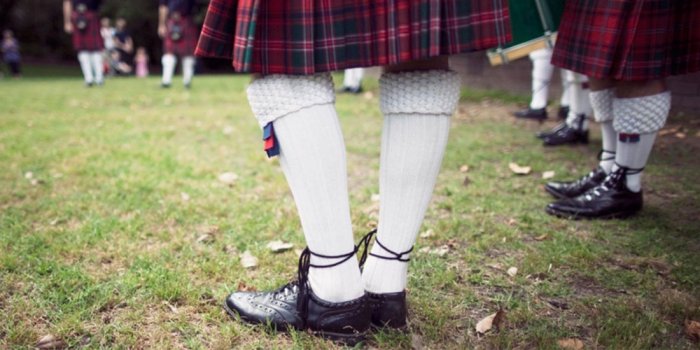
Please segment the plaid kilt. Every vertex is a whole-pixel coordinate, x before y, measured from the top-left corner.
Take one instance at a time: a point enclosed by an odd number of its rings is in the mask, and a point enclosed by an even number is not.
[[[198,39],[199,29],[194,23],[192,17],[182,17],[179,19],[169,19],[167,23],[167,32],[164,41],[164,53],[168,53],[180,56],[193,56],[197,45]],[[171,34],[172,27],[179,24],[182,29],[182,38],[176,41],[172,39]]]
[[[583,74],[593,78],[632,81],[660,79],[673,75],[685,74],[700,70],[700,1],[696,0],[568,0],[560,27],[552,61],[554,65]]]
[[[100,21],[99,16],[96,12],[88,11],[83,14],[87,23],[86,29],[80,31],[77,27],[77,22],[79,17],[78,13],[74,11],[71,17],[73,26],[72,39],[73,46],[76,51],[101,51],[104,47],[104,41],[100,33]]]
[[[511,40],[509,15],[507,0],[299,0],[290,1],[230,0],[211,0],[196,53],[200,56],[232,59],[236,71],[269,74],[310,74],[356,67],[386,65],[438,56],[488,49]]]

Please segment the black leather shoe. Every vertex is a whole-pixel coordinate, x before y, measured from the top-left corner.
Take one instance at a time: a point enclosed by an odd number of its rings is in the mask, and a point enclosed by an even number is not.
[[[534,120],[543,121],[547,118],[547,113],[546,108],[536,109],[527,108],[522,110],[514,112],[513,114],[516,118],[525,119],[530,119]]]
[[[556,198],[574,198],[601,184],[606,178],[607,174],[602,167],[599,166],[578,180],[561,182],[557,181],[548,182],[545,186],[546,191]]]
[[[397,330],[405,330],[407,327],[407,314],[406,291],[394,293],[377,293],[365,292],[368,298],[371,311],[371,325],[375,328],[389,328]],[[363,249],[360,261],[360,268],[363,269],[367,256],[370,255],[380,259],[389,260],[394,260],[407,263],[411,259],[406,256],[413,251],[413,248],[405,252],[398,253],[389,249],[377,240],[374,241],[390,256],[378,255],[369,252],[369,244],[378,231],[373,230],[362,238],[358,244],[356,250]]]
[[[318,266],[310,264],[310,255],[315,255],[306,248],[300,257],[299,268],[299,280],[287,284],[276,290],[268,292],[234,292],[227,297],[224,306],[225,310],[233,317],[239,315],[241,319],[249,323],[258,324],[268,324],[278,330],[309,330],[315,335],[348,345],[352,346],[364,340],[367,332],[370,328],[371,316],[370,305],[366,295],[354,300],[337,303],[333,303],[322,300],[314,294],[307,282],[308,270],[310,266],[318,268],[336,266],[354,256],[355,252],[337,257],[324,257],[344,259],[335,264]]]
[[[639,172],[643,169],[631,169],[622,167],[613,172],[607,177],[603,183],[591,189],[578,197],[562,199],[556,202],[549,204],[546,208],[546,212],[555,216],[573,219],[599,219],[624,218],[633,215],[642,209],[643,205],[643,196],[642,191],[637,192],[633,192],[628,189],[626,183],[626,176],[628,173]]]
[[[570,109],[570,107],[568,106],[560,106],[558,113],[558,118],[562,120],[566,120],[568,116]]]
[[[562,122],[550,130],[536,133],[536,137],[540,139],[544,139],[552,136],[561,130],[567,127],[568,127],[566,123]]]
[[[579,130],[572,128],[566,125],[564,128],[549,136],[543,139],[543,144],[546,146],[556,146],[568,144],[587,144],[589,141],[589,134],[588,130]]]
[[[545,185],[545,190],[556,198],[558,199],[565,198],[574,198],[586,192],[592,188],[602,183],[605,179],[607,175],[605,171],[602,167],[598,166],[588,174],[577,180],[572,181],[560,182],[557,181],[549,182]],[[597,157],[599,161],[611,161],[615,159],[615,152],[606,150],[601,150]]]
[[[407,312],[406,293],[404,291],[397,293],[386,293],[378,294],[367,292],[371,313],[371,323],[374,328],[381,328],[385,327],[402,330],[407,329]]]

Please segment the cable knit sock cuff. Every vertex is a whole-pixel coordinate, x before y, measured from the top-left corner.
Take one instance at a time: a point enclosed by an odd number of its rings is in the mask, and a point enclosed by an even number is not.
[[[604,89],[606,90],[592,91],[590,93],[590,101],[593,109],[593,113],[596,121],[600,123],[611,121],[613,121],[614,117],[613,110],[613,100],[615,96],[614,89]]]
[[[327,73],[305,76],[279,75],[270,75],[254,80],[247,89],[249,103],[256,118],[262,128],[277,119],[305,108],[317,105],[330,104],[335,103],[335,95],[331,75]]]
[[[381,109],[384,115],[405,114],[442,115],[451,116],[456,110],[460,95],[460,79],[457,73],[449,71],[435,70],[431,71],[421,71],[383,74],[380,80],[381,95],[380,100]]]
[[[613,99],[613,109],[615,117],[613,123],[613,127],[618,133],[633,134],[645,134],[657,132],[665,125],[671,106],[671,93],[667,91],[654,95],[631,98],[617,98]]]

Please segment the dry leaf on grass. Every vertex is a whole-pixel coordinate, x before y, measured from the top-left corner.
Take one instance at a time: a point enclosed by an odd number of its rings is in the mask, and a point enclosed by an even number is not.
[[[469,170],[469,166],[467,165],[462,165],[459,170],[460,170],[461,173],[467,173]]]
[[[374,98],[374,94],[372,92],[368,91],[363,94],[363,97],[368,100],[370,100]]]
[[[209,234],[203,234],[199,236],[196,241],[198,243],[204,243],[202,244],[213,242],[214,240],[213,236],[212,236]]]
[[[682,139],[686,138],[686,134],[682,132],[679,132],[675,134],[675,137],[681,139]]]
[[[435,236],[435,234],[433,230],[432,229],[428,229],[428,230],[420,234],[420,237],[423,238],[429,238]]]
[[[424,247],[419,250],[420,253],[424,253],[437,255],[441,257],[443,257],[448,253],[450,249],[448,245],[442,245],[442,246],[435,248],[428,247]]]
[[[179,310],[173,305],[166,301],[163,301],[163,304],[173,313],[178,314],[179,312]]]
[[[234,173],[228,172],[224,172],[226,173],[223,173],[218,176],[218,180],[224,184],[231,186],[238,178],[238,175]]]
[[[688,338],[694,342],[700,342],[700,322],[692,320],[686,320],[685,323],[685,333]]]
[[[272,252],[277,253],[286,251],[291,249],[295,246],[293,244],[279,240],[275,240],[268,243],[267,246]]]
[[[545,180],[549,179],[554,178],[555,174],[555,172],[553,171],[546,171],[542,173],[542,179],[546,179]]]
[[[512,277],[514,277],[516,276],[518,272],[518,268],[516,267],[511,267],[507,270],[507,274]]]
[[[185,192],[181,192],[180,194],[181,200],[186,202],[190,200],[191,198],[189,194]]]
[[[499,329],[505,318],[505,313],[502,309],[497,312],[486,317],[479,321],[476,326],[476,330],[478,334],[482,335],[489,331],[493,328]]]
[[[578,339],[571,338],[567,338],[565,339],[559,339],[557,343],[561,348],[569,350],[580,350],[584,348],[584,345],[582,341]]]
[[[252,254],[249,250],[246,250],[240,257],[242,266],[247,269],[255,268],[258,264],[258,259],[254,256]]]
[[[518,175],[526,175],[530,173],[532,169],[530,166],[521,166],[516,163],[511,162],[510,164],[509,162],[509,167],[512,172]]]
[[[533,238],[537,241],[543,241],[547,239],[548,237],[548,235],[547,234],[543,234],[541,235]]]
[[[36,348],[44,350],[45,349],[62,349],[66,347],[66,343],[52,335],[49,334],[44,336],[38,340],[36,344]]]
[[[226,126],[228,127],[224,127],[222,131],[224,135],[229,135],[233,134],[234,130],[234,128],[230,126]]]
[[[371,197],[371,201],[374,202],[379,202],[380,200],[380,195],[378,194],[372,194]]]
[[[254,292],[258,290],[254,287],[248,285],[244,282],[242,281],[240,282],[239,282],[236,290],[238,291],[247,292]]]
[[[33,172],[26,172],[24,175],[26,180],[31,180],[34,176]]]

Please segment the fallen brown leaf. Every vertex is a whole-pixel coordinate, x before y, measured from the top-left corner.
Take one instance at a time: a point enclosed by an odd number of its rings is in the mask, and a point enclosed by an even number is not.
[[[237,290],[237,291],[250,292],[254,292],[258,290],[255,287],[249,286],[245,283],[246,282],[241,281],[238,283]]]
[[[516,267],[511,267],[507,270],[507,274],[512,277],[514,277],[516,276],[518,272],[518,268]]]
[[[38,340],[36,344],[36,348],[44,350],[45,349],[63,349],[67,346],[66,343],[54,336],[49,334],[44,336]]]
[[[429,229],[419,235],[421,236],[419,237],[424,238],[429,238],[435,236],[435,234],[433,230],[431,229]]]
[[[459,170],[461,171],[459,172],[465,173],[469,171],[469,166],[467,165],[462,165]]]
[[[542,173],[542,179],[549,179],[554,178],[555,174],[555,172],[553,171],[546,171]]]
[[[224,184],[231,186],[238,179],[238,175],[235,174],[230,172],[226,172],[219,175],[218,180]]]
[[[501,308],[499,311],[484,318],[478,322],[476,326],[476,330],[478,334],[482,335],[494,328],[498,331],[505,320],[505,312]]]
[[[700,322],[692,320],[686,320],[685,323],[685,333],[688,338],[692,341],[698,343],[696,342],[700,342]]]
[[[275,240],[268,243],[267,246],[272,252],[277,253],[283,252],[291,249],[295,246],[293,244],[279,240]]]
[[[561,339],[557,342],[559,346],[560,347],[564,349],[571,350],[581,350],[585,347],[582,341],[578,339],[570,338],[564,338],[566,339]]]
[[[512,172],[518,175],[526,175],[530,173],[532,169],[531,167],[527,166],[521,166],[516,163],[511,162],[510,164],[509,162],[509,167]]]
[[[543,241],[547,239],[548,237],[548,235],[546,234],[542,234],[544,235],[541,235],[533,238],[538,241]]]
[[[247,250],[240,256],[242,266],[247,269],[255,268],[258,264],[258,259],[254,256],[252,254],[249,250]]]
[[[675,134],[675,137],[681,139],[682,139],[686,138],[686,134],[682,132],[679,132]]]

